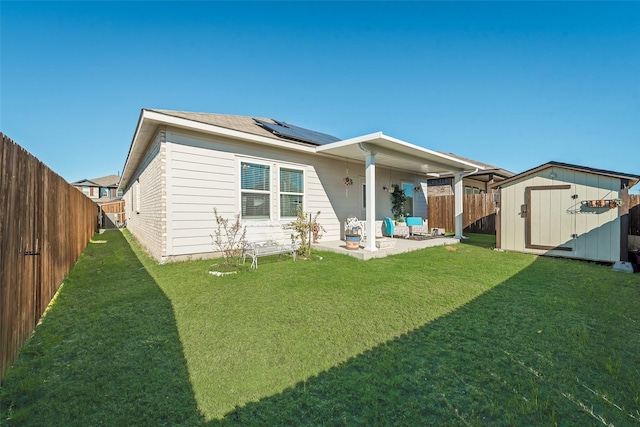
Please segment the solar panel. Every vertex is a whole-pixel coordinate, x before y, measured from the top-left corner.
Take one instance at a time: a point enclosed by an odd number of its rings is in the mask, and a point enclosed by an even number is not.
[[[299,141],[322,145],[338,141],[340,141],[340,139],[333,136],[296,126],[286,122],[273,120],[275,123],[268,122],[254,118],[254,120],[264,128],[278,136]]]

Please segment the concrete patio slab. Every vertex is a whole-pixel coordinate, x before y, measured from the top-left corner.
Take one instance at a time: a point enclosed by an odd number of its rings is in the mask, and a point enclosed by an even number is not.
[[[382,248],[375,252],[364,251],[362,242],[360,248],[356,250],[347,250],[345,242],[341,240],[333,241],[322,241],[313,245],[314,249],[329,251],[348,255],[362,260],[366,260],[374,258],[383,258],[390,255],[413,251],[435,246],[441,246],[459,243],[459,239],[451,237],[438,236],[440,237],[433,237],[423,240],[414,240],[402,238],[384,238],[385,242],[380,245]],[[384,247],[389,246],[387,240],[392,240],[393,247]]]

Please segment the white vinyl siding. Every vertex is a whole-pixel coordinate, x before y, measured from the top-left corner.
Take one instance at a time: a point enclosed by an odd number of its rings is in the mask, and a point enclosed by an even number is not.
[[[167,256],[172,257],[212,252],[213,248],[211,236],[214,232],[216,224],[213,209],[216,208],[223,217],[231,219],[237,213],[235,205],[236,191],[235,157],[231,154],[208,149],[203,146],[196,146],[167,142]],[[168,138],[176,139],[175,134],[168,132]],[[193,144],[200,143],[196,139]]]
[[[159,177],[164,183],[166,203],[166,259],[210,256],[215,250],[211,236],[216,228],[214,207],[223,218],[233,220],[234,216],[242,213],[242,163],[265,165],[269,167],[269,217],[265,219],[242,218],[242,223],[247,226],[247,237],[254,240],[265,238],[276,230],[282,231],[282,225],[294,219],[285,215],[291,212],[284,208],[287,203],[291,206],[296,202],[301,202],[305,212],[320,212],[319,221],[325,229],[323,240],[340,240],[344,220],[353,214],[362,216],[362,201],[358,187],[352,186],[345,189],[346,161],[333,157],[292,151],[276,147],[244,142],[228,138],[169,128],[166,133],[166,144],[162,161],[166,168],[166,175]],[[380,189],[391,179],[395,182],[419,182],[423,177],[413,174],[379,167],[376,176],[376,218],[381,219],[391,211],[390,195]],[[350,176],[365,176],[364,163],[349,160]],[[426,212],[426,199],[419,193],[419,205],[414,204],[415,213]],[[280,179],[281,171],[290,180],[287,184]],[[266,190],[253,189],[253,194],[266,194]],[[141,218],[146,209],[143,200]]]
[[[211,236],[216,226],[213,211],[214,206],[224,218],[232,219],[241,212],[241,166],[242,162],[270,165],[272,180],[270,186],[271,195],[270,210],[272,218],[263,220],[243,219],[243,225],[247,225],[247,236],[252,239],[267,235],[270,229],[281,229],[281,225],[290,219],[279,219],[279,183],[275,171],[279,173],[279,168],[303,171],[304,209],[313,212],[322,211],[319,220],[326,230],[322,239],[335,240],[340,238],[341,229],[340,222],[332,206],[333,200],[337,203],[340,214],[345,218],[352,210],[346,202],[352,202],[357,207],[358,200],[344,200],[344,186],[339,178],[336,186],[330,181],[322,183],[326,173],[338,176],[343,173],[343,167],[336,167],[334,159],[303,153],[293,153],[287,150],[257,145],[251,145],[225,138],[209,137],[198,133],[172,129],[167,135],[167,232],[168,236],[167,253],[170,258],[181,259],[186,256],[205,256],[214,250]]]

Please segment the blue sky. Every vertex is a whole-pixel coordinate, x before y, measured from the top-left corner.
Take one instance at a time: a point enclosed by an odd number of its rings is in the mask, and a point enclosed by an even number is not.
[[[0,129],[70,182],[122,172],[141,107],[271,117],[346,139],[377,131],[427,148],[449,152],[518,172],[552,160],[640,175],[640,3],[457,2],[25,2],[0,1]]]

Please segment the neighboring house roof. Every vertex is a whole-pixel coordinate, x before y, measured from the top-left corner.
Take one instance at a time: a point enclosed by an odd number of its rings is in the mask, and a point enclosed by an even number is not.
[[[119,176],[114,174],[99,178],[95,178],[91,180],[101,187],[117,187],[119,182],[120,178]]]
[[[92,181],[88,179],[83,179],[72,183],[71,185],[76,186],[99,186],[99,185]]]
[[[522,178],[548,168],[551,167],[559,167],[576,171],[599,175],[623,179],[629,181],[629,187],[636,185],[640,180],[640,175],[624,173],[588,167],[565,163],[551,161],[513,176],[501,182],[491,185],[494,187],[500,186]]]
[[[120,179],[119,175],[108,175],[108,176],[90,179],[82,179],[71,184],[77,186],[85,186],[108,187],[117,187]]]

